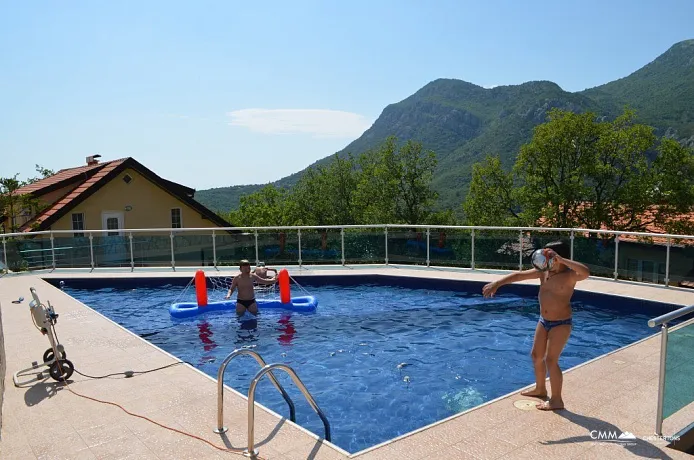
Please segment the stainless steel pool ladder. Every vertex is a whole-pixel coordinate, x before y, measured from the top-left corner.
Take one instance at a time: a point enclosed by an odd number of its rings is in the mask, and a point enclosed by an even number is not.
[[[295,423],[295,407],[293,402],[272,372],[273,369],[282,370],[289,374],[292,380],[302,393],[323,423],[325,431],[325,439],[331,442],[330,425],[325,415],[296,373],[291,367],[283,364],[266,364],[262,357],[256,352],[248,349],[237,349],[228,355],[222,363],[219,369],[217,378],[218,382],[218,397],[217,426],[213,431],[220,434],[228,430],[223,424],[223,405],[224,373],[229,362],[237,356],[242,355],[250,355],[262,366],[261,370],[257,373],[250,384],[248,398],[248,448],[244,451],[244,455],[255,459],[258,454],[254,447],[254,423],[255,393],[256,387],[262,377],[268,374],[274,386],[278,389],[289,406],[290,412],[290,420]]]

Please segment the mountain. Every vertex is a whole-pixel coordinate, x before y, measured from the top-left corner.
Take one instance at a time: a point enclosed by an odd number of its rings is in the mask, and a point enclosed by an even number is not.
[[[657,134],[674,137],[694,147],[694,40],[687,40],[676,44],[649,64],[626,77],[597,87],[574,93],[564,91],[557,84],[547,81],[536,81],[487,89],[461,80],[439,79],[431,82],[404,100],[386,107],[371,127],[361,136],[338,153],[343,156],[350,152],[356,155],[379,145],[390,135],[394,135],[401,141],[412,139],[422,142],[425,148],[435,151],[439,161],[432,185],[440,193],[442,206],[458,209],[468,190],[472,165],[490,154],[499,154],[505,167],[510,167],[514,163],[521,145],[529,141],[534,127],[546,121],[547,112],[553,108],[582,112],[591,111],[610,119],[621,113],[626,105],[635,109],[639,121],[654,126]],[[195,198],[212,209],[227,211],[237,207],[240,196],[258,190],[262,185],[249,185],[198,191]],[[289,187],[298,181],[304,170],[274,182],[276,186]],[[323,164],[331,160],[332,155],[313,164]]]

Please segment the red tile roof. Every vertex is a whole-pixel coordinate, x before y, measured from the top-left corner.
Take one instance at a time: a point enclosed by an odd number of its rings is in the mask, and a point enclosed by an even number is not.
[[[88,165],[72,168],[61,169],[53,175],[31,184],[26,185],[17,190],[17,194],[22,194],[33,193],[37,195],[41,195],[51,189],[59,188],[60,184],[68,185],[68,184],[87,179],[96,171],[113,162],[105,162],[92,165]],[[113,161],[123,161],[126,159],[121,159]]]
[[[124,162],[129,158],[127,158],[102,163],[88,168],[92,169],[99,168],[99,170],[88,179],[58,201],[53,204],[47,209],[22,226],[20,231],[25,232],[30,232],[33,226],[41,224],[54,215],[58,213],[65,207],[73,203],[76,199],[96,185],[102,179]],[[83,170],[83,167],[61,170],[66,171]],[[43,180],[45,181],[52,179],[48,178]]]

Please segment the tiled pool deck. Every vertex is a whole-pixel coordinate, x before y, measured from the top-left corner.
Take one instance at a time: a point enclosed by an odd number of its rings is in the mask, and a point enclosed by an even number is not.
[[[176,362],[175,358],[109,320],[42,280],[49,277],[124,277],[173,276],[192,277],[193,270],[160,270],[113,270],[68,270],[21,275],[10,275],[0,278],[0,309],[4,339],[5,370],[0,455],[2,459],[94,458],[185,459],[242,458],[240,453],[223,452],[203,442],[130,415],[119,408],[77,396],[70,391],[119,404],[125,409],[176,429],[204,438],[216,446],[243,449],[247,441],[247,398],[228,387],[225,394],[225,425],[230,428],[224,437],[211,432],[216,422],[216,380],[185,364],[130,378],[89,379],[73,373],[68,387],[49,378],[20,388],[13,386],[12,373],[39,361],[49,341],[34,328],[28,311],[29,287],[35,287],[44,303],[50,301],[60,316],[56,329],[69,358],[84,373],[99,375],[127,370],[145,370]],[[667,442],[642,440],[654,433],[659,363],[660,337],[654,336],[565,372],[564,391],[566,410],[554,412],[540,412],[517,392],[352,456],[261,406],[256,411],[255,440],[261,458],[278,459],[523,459],[693,458],[686,454],[666,447]],[[288,268],[291,274],[314,275],[385,274],[423,278],[430,277],[459,280],[490,281],[499,277],[499,272],[383,266],[354,268]],[[577,286],[584,290],[686,305],[694,304],[694,291],[590,278]],[[674,434],[694,421],[694,404],[665,420],[664,434]],[[589,436],[592,430],[633,433],[638,438],[627,443],[596,441]],[[229,275],[237,271],[211,271],[209,275]],[[26,300],[20,304],[10,303],[21,296]]]

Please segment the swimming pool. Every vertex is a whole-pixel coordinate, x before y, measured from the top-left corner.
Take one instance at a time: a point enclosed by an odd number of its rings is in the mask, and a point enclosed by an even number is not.
[[[181,297],[183,285],[147,285],[139,279],[132,286],[89,288],[74,280],[67,283],[64,291],[152,343],[214,377],[223,358],[238,347],[253,347],[268,363],[281,362],[293,367],[328,417],[332,428],[332,442],[350,452],[359,451],[521,388],[534,382],[529,353],[538,316],[537,287],[529,286],[506,287],[494,300],[481,298],[481,283],[447,284],[410,280],[407,288],[400,283],[382,284],[386,278],[361,279],[351,276],[341,278],[341,285],[302,282],[310,293],[320,300],[316,313],[293,313],[274,310],[262,311],[253,330],[238,323],[233,312],[218,312],[184,320],[171,319],[167,308],[173,301],[194,301],[195,293],[191,288]],[[646,320],[663,312],[664,305],[644,302],[636,306],[577,293],[573,303],[575,328],[559,364],[566,369],[653,334]],[[245,395],[258,366],[242,358],[230,364],[224,381]],[[285,387],[297,405],[297,423],[322,436],[323,425],[293,385],[286,383]],[[286,403],[265,378],[258,387],[256,400],[286,417]],[[287,376],[280,373],[280,382],[289,382]]]

